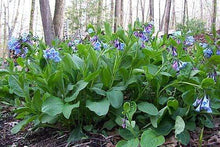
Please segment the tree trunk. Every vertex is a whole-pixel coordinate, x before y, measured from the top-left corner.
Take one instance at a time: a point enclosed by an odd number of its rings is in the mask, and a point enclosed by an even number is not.
[[[16,26],[19,14],[20,2],[20,0],[18,2],[18,3],[16,11],[15,16],[12,27],[7,29],[9,29],[9,33],[8,31],[9,35],[8,38],[10,39],[13,33]],[[9,16],[9,13],[8,14]],[[8,24],[8,26],[9,26],[9,25]]]
[[[111,13],[110,11],[111,19],[111,23],[113,27],[114,25],[114,0],[111,0]]]
[[[175,27],[175,23],[176,19],[175,12],[175,0],[173,0],[172,6],[173,4],[172,13],[172,24],[171,24],[174,29]]]
[[[120,0],[115,0],[115,16],[114,27],[114,31],[115,33],[119,24],[120,16],[119,12],[120,14]]]
[[[160,28],[161,20],[161,1],[159,0],[159,26]]]
[[[167,7],[167,3],[166,1],[164,11],[161,21],[159,28],[159,31],[161,31],[163,27],[164,23],[165,16]]]
[[[63,35],[63,31],[64,17],[64,16],[65,0],[56,0],[55,7],[53,22],[55,34],[55,36],[59,38],[60,39],[62,39]]]
[[[124,27],[123,26],[124,14],[124,9],[123,11],[124,5],[124,0],[121,0],[120,9],[121,9],[120,14],[120,26]]]
[[[102,9],[103,5],[102,0],[99,0],[98,5],[98,9],[97,22],[97,27],[101,27],[101,20],[102,16],[101,18],[102,14]]]
[[[132,24],[133,21],[132,20],[132,10],[133,12],[132,7],[132,0],[130,0],[129,7],[129,24],[133,25]]]
[[[5,3],[4,5],[4,35],[3,48],[3,58],[5,59],[7,44],[7,13]]]
[[[35,6],[35,0],[32,0],[31,10],[30,17],[29,29],[30,30],[28,31],[33,33],[33,24],[34,20]]]
[[[154,21],[154,0],[149,0],[150,14],[150,15],[149,18],[150,16],[150,21]]]
[[[139,0],[137,0],[136,11],[136,19],[140,18],[139,17]]]
[[[201,15],[201,20],[203,20],[203,4],[202,0],[200,0],[200,12],[201,10],[200,15],[201,13],[200,17]]]
[[[215,38],[216,36],[216,22],[217,8],[217,0],[213,0],[213,8],[212,21],[212,32],[214,36]]]
[[[167,0],[166,3],[167,1],[167,6],[165,18],[165,23],[164,30],[164,34],[168,34],[169,27],[170,15],[171,4],[171,0]]]
[[[188,14],[189,16],[188,11],[188,5],[187,0],[184,0],[184,6],[183,19],[183,25],[185,25],[186,19],[186,17],[188,22],[188,16],[189,18]]]
[[[52,19],[49,3],[49,0],[39,0],[40,4],[40,8],[42,21],[43,26],[44,36],[46,44],[51,45],[51,43],[54,38],[54,29]]]
[[[142,23],[144,23],[144,22],[145,14],[144,16],[145,12],[145,0],[144,0],[144,4],[142,0],[140,0],[141,4],[141,8],[142,16]]]

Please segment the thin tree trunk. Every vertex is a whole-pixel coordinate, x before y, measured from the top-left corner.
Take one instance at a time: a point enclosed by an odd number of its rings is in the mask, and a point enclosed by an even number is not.
[[[149,18],[150,16],[150,21],[154,21],[154,0],[149,0],[150,14],[150,15]]]
[[[20,2],[20,0],[18,2],[18,3],[16,11],[15,16],[12,27],[10,28],[8,29],[10,29],[9,34],[9,39],[10,39],[13,33],[16,26],[19,14]],[[8,15],[9,15],[9,14],[8,13]]]
[[[34,20],[35,6],[35,0],[32,0],[31,10],[30,17],[29,29],[30,30],[28,31],[33,33],[33,24]]]
[[[111,0],[111,13],[110,11],[111,19],[111,23],[113,27],[114,25],[114,0]]]
[[[129,24],[131,24],[131,26],[133,21],[132,20],[132,0],[128,1],[130,2],[129,5]]]
[[[167,7],[166,12],[165,21],[164,34],[168,34],[169,27],[170,15],[171,4],[171,0],[167,0],[166,3],[167,1]]]
[[[63,31],[64,17],[64,16],[65,0],[56,0],[55,7],[53,22],[55,34],[55,36],[59,38],[60,39],[62,39],[63,35]]]
[[[160,32],[161,31],[163,27],[164,23],[165,16],[167,7],[167,1],[165,4],[164,12],[162,17],[160,26],[159,27]]]
[[[188,13],[188,5],[187,0],[184,0],[184,6],[183,19],[183,24],[184,26],[187,18],[187,22],[188,20],[189,14]]]
[[[102,0],[99,0],[98,5],[98,9],[97,22],[97,27],[101,27],[101,23],[102,13],[102,9],[103,5]]]
[[[119,24],[120,16],[119,12],[120,14],[120,0],[115,0],[115,16],[114,27],[114,31],[115,33]]]
[[[144,23],[144,19],[145,21],[144,17],[145,18],[144,12],[145,14],[145,0],[144,0],[144,4],[142,0],[140,0],[141,4],[141,8],[142,16],[142,23]]]
[[[217,9],[217,0],[213,0],[213,8],[212,21],[212,32],[215,38],[216,34],[215,32],[217,31],[215,31],[216,29],[216,23]]]
[[[124,27],[123,26],[124,14],[124,9],[123,11],[124,5],[124,0],[119,0],[121,1],[120,8],[121,9],[120,14],[120,26]]]
[[[136,11],[136,19],[139,19],[139,0],[137,0]]]
[[[8,47],[6,47],[7,41],[7,13],[5,3],[4,5],[4,36],[3,49],[3,58],[5,59],[6,52],[6,48]]]
[[[201,10],[200,15],[201,13],[200,17],[201,15],[201,20],[203,20],[203,4],[202,0],[200,0],[200,12]]]
[[[161,24],[161,1],[159,0],[159,28]]]
[[[2,5],[2,1],[1,0],[0,7],[0,33],[2,29],[2,24],[1,20],[2,16],[2,9],[3,9]],[[2,33],[0,36],[0,50],[1,48],[2,49]],[[2,50],[0,52],[1,57],[2,56],[2,52],[1,54]]]
[[[172,13],[172,27],[175,28],[175,23],[176,19],[175,12],[175,0],[173,0],[172,6],[173,4]]]
[[[53,40],[55,35],[54,33],[54,29],[52,19],[49,3],[49,0],[39,0],[40,4],[40,8],[42,21],[43,26],[44,36],[46,44],[51,45],[52,40]]]

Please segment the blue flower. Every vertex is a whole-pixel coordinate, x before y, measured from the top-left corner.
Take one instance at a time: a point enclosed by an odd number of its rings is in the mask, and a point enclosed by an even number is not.
[[[179,66],[177,61],[174,61],[172,65],[172,67],[174,70],[179,71],[179,69],[180,71]]]
[[[176,48],[174,47],[172,47],[172,54],[173,56],[177,56]]]
[[[210,101],[207,97],[206,95],[201,99],[196,99],[196,100],[193,104],[194,107],[198,107],[194,110],[198,112],[199,112],[203,110],[207,112],[208,113],[212,113],[212,110],[210,106]]]
[[[204,57],[209,58],[212,56],[213,52],[210,48],[207,48],[203,50]]]
[[[189,46],[194,45],[192,44],[196,41],[195,40],[193,36],[188,36],[187,38],[186,36],[186,40],[184,42],[185,45]]]
[[[105,49],[109,46],[105,43],[102,44],[104,49]]]
[[[122,121],[122,128],[126,128],[127,127],[126,122],[127,121],[126,118],[123,118]]]
[[[205,49],[206,48],[208,47],[208,44],[206,43],[199,43],[200,46]]]
[[[184,62],[180,61],[179,64],[179,68],[180,70],[186,67],[188,63],[186,62]]]
[[[216,55],[220,55],[220,50],[217,50],[216,53]]]
[[[98,40],[97,42],[93,43],[93,46],[95,50],[100,50],[101,48],[101,44]]]
[[[89,35],[90,34],[94,32],[92,28],[89,28],[88,31]]]
[[[53,48],[49,49],[47,49],[43,51],[44,55],[43,55],[45,59],[53,60],[55,62],[60,62],[61,60],[61,58],[59,56],[59,52],[57,51]]]

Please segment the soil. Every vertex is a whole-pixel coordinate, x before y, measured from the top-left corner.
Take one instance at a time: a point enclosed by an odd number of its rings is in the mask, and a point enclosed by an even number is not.
[[[80,147],[115,147],[115,144],[121,139],[118,134],[114,134],[107,137],[101,134],[96,134],[88,133],[85,135],[89,136],[89,139],[83,139],[77,142],[69,144],[67,142],[68,137],[70,132],[61,131],[57,129],[49,128],[41,128],[36,131],[30,131],[31,125],[27,126],[23,130],[16,134],[11,134],[11,130],[15,124],[19,123],[14,117],[12,111],[14,107],[2,106],[2,109],[0,117],[0,147],[16,146],[19,147],[27,146],[36,147],[65,147],[69,146]],[[204,131],[202,146],[211,147],[220,147],[220,118],[214,118],[214,123],[215,127],[211,129],[205,128]],[[201,131],[199,128],[195,131],[190,133],[191,138],[188,147],[195,147],[199,146],[199,136]],[[175,139],[174,135],[170,135],[172,136],[166,138],[166,142],[164,143],[163,147],[178,147],[183,146]]]

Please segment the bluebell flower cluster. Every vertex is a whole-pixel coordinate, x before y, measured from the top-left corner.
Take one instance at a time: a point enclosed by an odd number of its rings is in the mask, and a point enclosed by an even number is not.
[[[49,48],[51,49],[47,49],[43,51],[44,55],[43,55],[45,59],[52,60],[55,62],[60,62],[61,60],[60,55],[59,57],[59,52],[54,49],[55,48]]]
[[[187,36],[184,42],[184,45],[188,46],[192,46],[194,44],[195,40],[193,36]]]
[[[209,73],[208,76],[210,78],[212,78],[216,83],[217,81],[217,73],[215,69],[214,71]]]
[[[114,44],[115,48],[117,48],[119,50],[124,50],[125,44],[121,42],[117,39],[115,41],[114,39]]]
[[[187,62],[179,61],[175,60],[172,65],[172,68],[176,71],[178,72],[182,69],[186,67],[188,63]]]
[[[92,44],[94,49],[99,51],[100,49],[101,51],[102,46],[105,50],[108,46],[107,44],[102,42],[102,41],[99,40],[98,36],[94,35],[96,36],[93,36],[90,40]]]
[[[203,54],[205,58],[209,58],[213,55],[213,51],[212,50],[207,43],[199,43],[199,44],[204,50],[203,49]]]
[[[136,31],[134,32],[134,36],[140,39],[141,43],[141,47],[144,48],[145,48],[145,43],[148,42],[153,32],[153,26],[154,28],[153,23],[150,23],[148,24],[145,26],[144,25],[144,30],[142,31]]]
[[[94,33],[94,30],[91,28],[89,28],[88,31],[89,34]]]
[[[72,48],[75,53],[77,50],[77,45],[81,43],[83,41],[79,40],[76,39],[71,41],[68,43],[68,46]]]
[[[220,55],[220,51],[219,48],[216,52],[216,55]]]
[[[202,99],[198,99],[198,97],[196,100],[193,104],[194,107],[198,107],[194,110],[198,112],[202,111],[206,111],[208,113],[212,113],[212,110],[210,106],[210,101],[207,95],[205,95]]]
[[[15,56],[20,56],[24,58],[28,52],[28,48],[27,48],[26,44],[32,45],[33,44],[32,41],[31,35],[27,34],[23,34],[17,38],[13,37],[12,36],[8,42],[8,49],[13,52],[13,54],[17,55]]]

